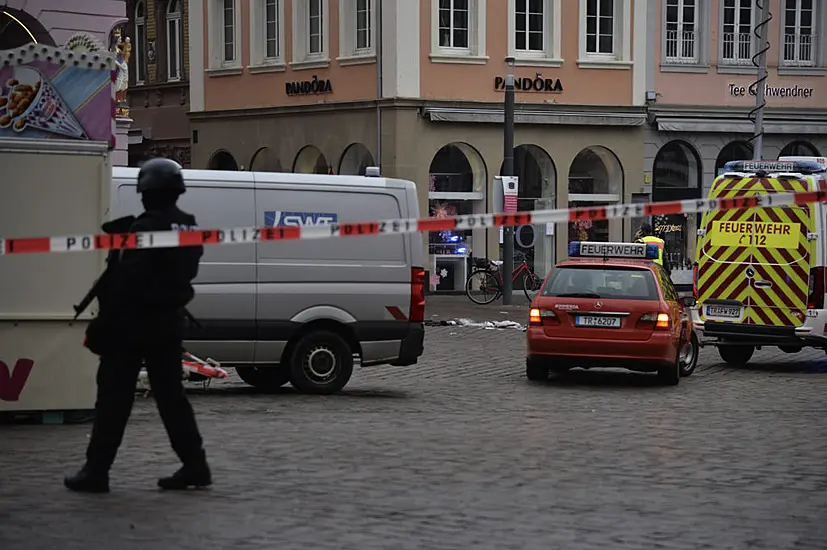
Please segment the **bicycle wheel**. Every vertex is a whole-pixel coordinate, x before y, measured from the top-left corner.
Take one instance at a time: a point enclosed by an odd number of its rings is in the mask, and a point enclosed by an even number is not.
[[[500,284],[497,278],[491,271],[483,270],[476,270],[468,277],[465,287],[466,294],[472,302],[483,305],[489,304],[502,294]]]
[[[522,282],[524,292],[528,300],[532,301],[542,286],[542,280],[537,275],[530,271],[526,271],[523,275]]]

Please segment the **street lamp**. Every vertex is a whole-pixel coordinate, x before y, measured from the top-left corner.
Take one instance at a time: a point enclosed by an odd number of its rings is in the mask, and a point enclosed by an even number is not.
[[[505,59],[507,69],[505,79],[504,112],[504,158],[501,176],[514,176],[514,130],[515,92],[515,78],[514,74],[515,58],[510,56]],[[503,305],[512,305],[513,283],[511,275],[514,268],[514,227],[505,227],[503,233]]]

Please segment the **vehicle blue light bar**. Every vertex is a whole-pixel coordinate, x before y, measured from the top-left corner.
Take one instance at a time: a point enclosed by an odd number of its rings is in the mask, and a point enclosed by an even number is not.
[[[651,243],[596,242],[579,241],[574,241],[569,243],[569,257],[576,257],[626,258],[633,259],[657,259],[659,255],[659,248],[657,244]]]
[[[784,161],[762,160],[739,160],[727,162],[723,169],[723,173],[754,173],[758,172],[773,173],[791,173],[812,174],[826,171],[817,161],[801,160],[790,160]]]

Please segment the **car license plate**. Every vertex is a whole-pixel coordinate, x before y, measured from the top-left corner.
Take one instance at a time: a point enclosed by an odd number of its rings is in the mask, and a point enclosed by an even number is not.
[[[620,317],[603,316],[578,316],[576,319],[576,326],[581,327],[606,328],[620,328],[621,324],[621,320]]]
[[[710,317],[739,318],[741,315],[741,306],[708,305],[706,308],[706,315]]]

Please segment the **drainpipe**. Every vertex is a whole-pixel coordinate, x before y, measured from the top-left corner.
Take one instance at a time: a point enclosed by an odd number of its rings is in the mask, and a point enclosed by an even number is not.
[[[380,170],[380,174],[383,174],[382,167],[382,116],[380,102],[383,96],[383,65],[382,30],[383,26],[382,11],[382,0],[377,0],[376,5],[377,13],[376,17],[377,21],[376,30],[377,82],[376,119],[377,143],[376,149],[377,153],[376,163]]]

